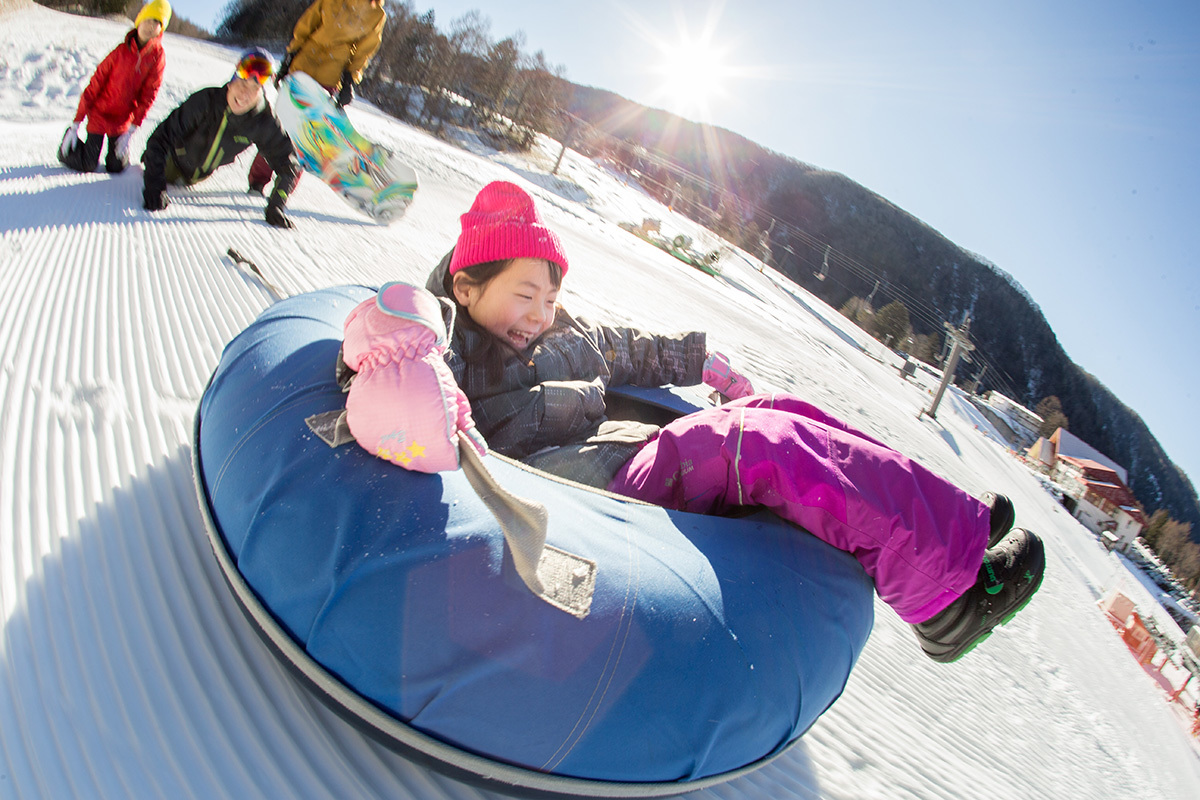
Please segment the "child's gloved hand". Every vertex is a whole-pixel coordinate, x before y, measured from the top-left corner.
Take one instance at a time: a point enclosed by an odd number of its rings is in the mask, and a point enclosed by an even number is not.
[[[151,212],[163,210],[169,205],[169,199],[166,190],[157,191],[150,189],[145,189],[143,193],[144,200],[143,205],[144,209]]]
[[[755,393],[750,381],[743,375],[733,369],[724,355],[718,352],[708,354],[704,366],[702,379],[705,384],[717,390],[730,399],[737,399],[751,395]]]
[[[359,304],[346,319],[343,358],[347,367],[358,372],[347,395],[347,423],[357,442],[369,452],[411,470],[431,473],[459,468],[458,434],[464,434],[464,441],[483,456],[487,449],[472,420],[469,401],[458,386],[443,357],[449,342],[441,302],[428,291],[403,283],[390,283],[381,288],[377,295]]]
[[[115,144],[115,155],[123,162],[128,164],[129,160],[129,152],[133,137],[138,129],[138,126],[131,126],[126,132],[119,135]]]
[[[82,122],[71,124],[66,131],[60,145],[60,157],[66,158],[71,151],[76,147],[80,140],[80,130],[82,126]]]
[[[276,200],[273,195],[265,210],[265,219],[267,223],[274,227],[284,229],[290,229],[294,228],[294,224],[283,212],[283,203]]]

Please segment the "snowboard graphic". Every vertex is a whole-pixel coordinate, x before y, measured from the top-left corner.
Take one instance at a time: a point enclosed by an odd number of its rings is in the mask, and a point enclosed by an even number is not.
[[[343,111],[338,108],[330,96],[313,78],[303,73],[290,73],[280,82],[276,113],[281,125],[291,138],[301,165],[307,171],[315,173],[351,205],[376,220],[389,224],[400,218],[413,198],[418,182],[416,172],[387,149],[368,140],[356,131]]]

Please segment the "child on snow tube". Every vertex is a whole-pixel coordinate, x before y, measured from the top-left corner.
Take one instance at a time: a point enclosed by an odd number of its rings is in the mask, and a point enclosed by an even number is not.
[[[452,401],[419,406],[444,415],[446,431],[475,426],[495,451],[565,477],[669,508],[698,513],[723,514],[747,506],[763,506],[855,557],[874,580],[879,596],[913,626],[923,650],[937,662],[955,661],[1023,607],[1041,585],[1045,563],[1043,543],[1033,532],[1014,528],[1013,506],[1006,496],[989,494],[979,501],[909,458],[796,397],[783,394],[753,394],[749,381],[729,367],[727,360],[707,352],[704,332],[667,336],[592,323],[569,315],[555,303],[569,264],[558,235],[545,226],[531,197],[513,183],[495,182],[485,186],[461,221],[462,231],[455,246],[432,273],[427,288],[452,300],[458,309],[445,360],[462,393]],[[348,316],[343,359],[350,368],[364,371],[350,388],[347,423],[362,447],[379,454],[388,415],[414,406],[397,377],[406,349],[393,335],[362,335],[363,328],[386,330],[387,304],[373,297]],[[689,385],[702,381],[736,398],[730,403],[680,418],[662,428],[605,418],[604,392],[609,385]]]

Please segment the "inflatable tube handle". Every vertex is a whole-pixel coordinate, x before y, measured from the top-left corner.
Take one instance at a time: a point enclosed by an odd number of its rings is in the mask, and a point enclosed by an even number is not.
[[[485,467],[474,447],[459,435],[460,462],[471,485],[501,525],[518,573],[530,590],[536,594],[542,594],[543,588],[536,571],[544,547],[549,513],[542,504],[513,495],[501,486]]]
[[[552,605],[582,619],[589,613],[595,586],[596,562],[545,544],[549,518],[548,510],[541,503],[516,496],[500,485],[485,466],[477,449],[460,431],[456,435],[462,469],[472,487],[500,524],[517,572],[530,591]]]

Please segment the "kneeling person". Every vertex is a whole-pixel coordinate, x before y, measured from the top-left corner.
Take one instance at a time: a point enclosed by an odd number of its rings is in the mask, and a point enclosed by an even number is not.
[[[167,116],[150,137],[142,159],[144,166],[144,208],[152,212],[168,206],[167,183],[192,185],[207,178],[219,167],[233,162],[237,155],[253,144],[268,161],[277,175],[266,209],[266,221],[275,227],[290,228],[293,224],[283,213],[287,198],[296,183],[299,167],[290,139],[280,126],[263,93],[262,86],[274,72],[273,62],[266,52],[256,48],[242,57],[231,80],[224,86],[201,89],[190,96]]]

